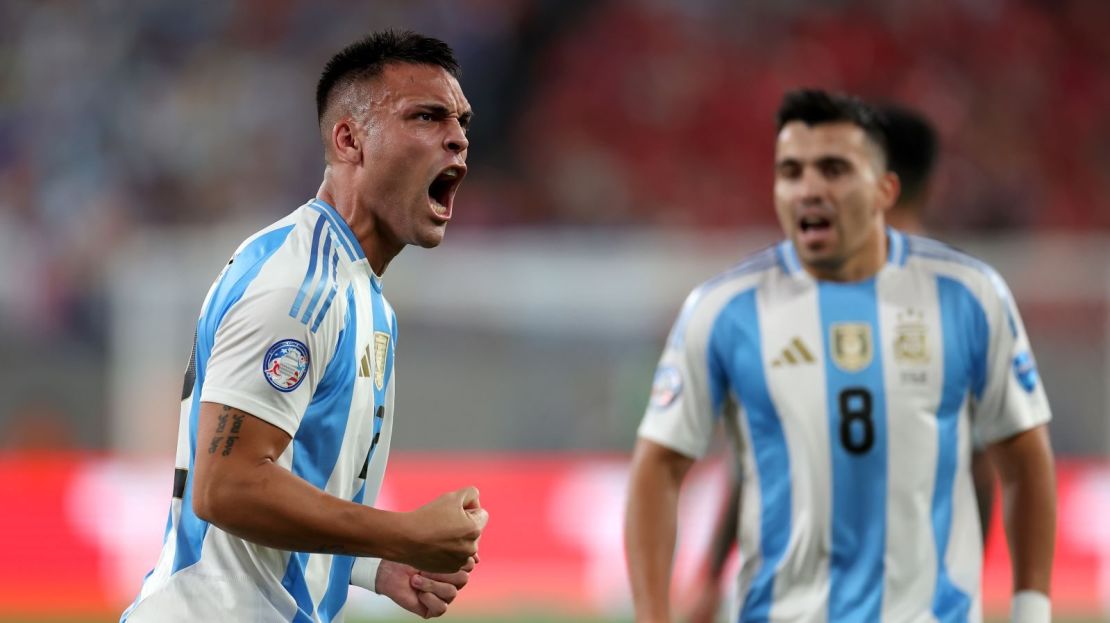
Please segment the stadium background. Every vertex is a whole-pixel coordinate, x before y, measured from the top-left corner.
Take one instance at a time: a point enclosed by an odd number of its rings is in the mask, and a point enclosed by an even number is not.
[[[406,510],[451,487],[477,483],[492,514],[481,563],[452,618],[567,621],[622,620],[629,616],[619,531],[626,463],[662,339],[688,288],[777,237],[770,201],[772,114],[783,91],[800,84],[836,88],[915,106],[935,120],[943,142],[939,172],[926,221],[934,233],[994,263],[1009,281],[1021,305],[1055,412],[1053,440],[1060,459],[1060,526],[1054,591],[1058,612],[1080,620],[1110,620],[1110,278],[1110,37],[1110,4],[1101,0],[672,1],[620,2],[489,0],[466,2],[13,2],[0,3],[0,612],[0,620],[107,621],[128,603],[157,555],[168,503],[180,384],[196,311],[211,280],[242,237],[285,214],[315,193],[322,172],[312,94],[320,67],[337,48],[375,27],[409,27],[450,41],[462,61],[464,90],[475,108],[469,171],[445,245],[435,251],[406,250],[384,279],[400,319],[397,429],[383,503]],[[692,565],[724,486],[718,462],[709,461],[687,487],[677,571],[680,586],[696,586]],[[985,573],[988,613],[1004,613],[1008,588],[1005,545],[995,529]],[[358,618],[397,614],[369,595],[352,602]]]

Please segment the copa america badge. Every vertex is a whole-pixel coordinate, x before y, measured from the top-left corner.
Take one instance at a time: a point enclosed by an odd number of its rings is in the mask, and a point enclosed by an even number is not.
[[[290,392],[297,388],[303,380],[307,373],[309,364],[309,352],[307,346],[298,340],[286,339],[276,343],[269,348],[264,358],[263,365],[263,372],[268,382],[276,389],[283,392]]]
[[[651,392],[650,403],[652,407],[659,409],[668,407],[678,396],[682,392],[683,383],[681,374],[677,368],[671,365],[660,365],[656,372]]]

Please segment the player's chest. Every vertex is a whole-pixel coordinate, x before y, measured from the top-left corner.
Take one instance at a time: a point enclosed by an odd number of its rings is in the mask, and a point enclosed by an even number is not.
[[[349,347],[341,350],[343,360],[338,363],[347,367],[349,371],[348,376],[352,385],[351,406],[352,423],[360,427],[373,427],[373,419],[386,418],[387,400],[393,373],[395,348],[392,319],[380,298],[367,284],[356,284],[353,297],[354,305],[348,311],[350,317],[346,326],[344,340],[348,340]]]
[[[747,343],[749,347],[758,344],[758,361],[769,396],[780,412],[799,414],[862,411],[896,401],[903,412],[934,414],[940,403],[945,361],[942,315],[928,286],[911,282],[902,287],[850,287],[814,288],[792,296],[767,296],[760,304],[758,333]]]

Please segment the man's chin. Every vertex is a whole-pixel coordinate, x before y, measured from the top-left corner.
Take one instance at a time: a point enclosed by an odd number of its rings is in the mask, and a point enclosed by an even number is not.
[[[841,259],[833,248],[824,245],[815,248],[811,247],[796,247],[798,257],[802,264],[811,267],[826,270],[833,270],[839,267],[842,263]]]
[[[422,232],[415,242],[416,245],[427,249],[438,247],[442,242],[445,236],[445,226],[441,226],[432,231]]]

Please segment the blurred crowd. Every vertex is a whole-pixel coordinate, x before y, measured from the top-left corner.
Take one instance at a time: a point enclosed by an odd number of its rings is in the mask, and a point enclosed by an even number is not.
[[[838,88],[918,107],[935,120],[943,138],[942,174],[929,221],[938,228],[1110,228],[1110,41],[1101,30],[1110,22],[1110,4],[1100,0],[1032,1],[1013,0],[727,2],[723,1],[573,2],[506,0],[354,3],[283,0],[228,3],[18,2],[0,6],[0,240],[18,266],[9,266],[1,295],[8,317],[53,328],[81,325],[83,289],[93,287],[103,253],[142,225],[277,218],[314,193],[322,169],[311,94],[321,64],[337,47],[369,29],[393,25],[434,33],[455,45],[464,67],[464,86],[476,110],[472,174],[461,197],[458,226],[495,227],[510,225],[735,227],[774,224],[768,204],[771,121],[782,91],[800,85]],[[31,292],[17,285],[30,274],[37,285]]]
[[[783,91],[801,85],[833,88],[919,108],[936,122],[943,147],[939,183],[927,221],[936,229],[1110,228],[1110,72],[1109,3],[1100,0],[1027,2],[1005,0],[832,2],[794,2],[664,2],[607,4],[542,53],[536,68],[541,78],[522,126],[514,134],[546,210],[540,220],[575,223],[672,224],[695,227],[731,227],[774,223],[769,204],[772,119]]]
[[[23,341],[23,351],[84,347],[97,362],[106,346],[105,257],[151,226],[210,225],[227,219],[268,224],[314,195],[323,169],[312,96],[322,63],[338,48],[373,28],[412,28],[448,40],[462,61],[464,90],[477,112],[472,129],[471,172],[460,196],[455,228],[554,227],[569,229],[678,227],[691,230],[772,226],[770,163],[774,112],[784,90],[805,85],[846,90],[919,108],[935,121],[941,137],[940,173],[926,221],[936,230],[1089,230],[1110,228],[1110,49],[1110,4],[1104,0],[777,0],[734,2],[723,0],[572,1],[568,0],[375,1],[255,0],[204,2],[95,0],[0,3],[0,339]]]

